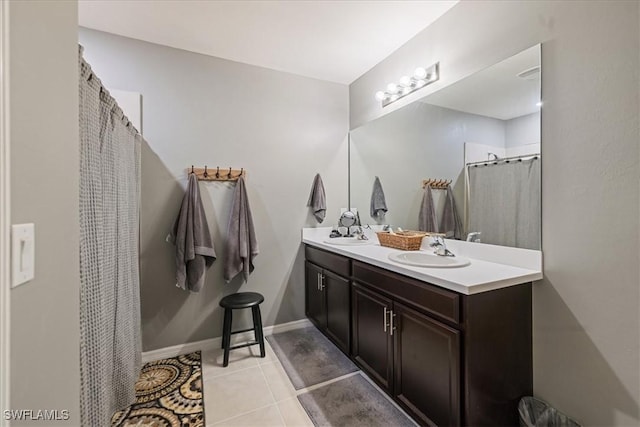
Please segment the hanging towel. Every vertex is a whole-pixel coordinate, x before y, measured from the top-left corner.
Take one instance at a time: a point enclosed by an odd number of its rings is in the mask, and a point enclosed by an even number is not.
[[[437,222],[435,208],[431,188],[429,185],[427,185],[424,192],[423,198],[420,209],[418,221],[419,223],[419,230],[422,231],[434,232],[438,232]]]
[[[228,283],[236,276],[241,272],[246,283],[250,274],[254,269],[253,261],[259,252],[250,207],[247,197],[245,185],[243,177],[239,177],[237,182],[233,197],[228,227],[227,237],[225,247],[224,272],[224,279]]]
[[[387,211],[386,199],[380,182],[379,177],[376,176],[374,181],[370,205],[370,216],[378,221],[383,220]]]
[[[322,223],[325,217],[326,211],[326,199],[325,192],[322,180],[319,173],[315,176],[312,187],[307,206],[311,206],[315,217],[318,223]]]
[[[198,180],[195,174],[190,174],[186,193],[183,199],[180,211],[170,236],[176,247],[176,272],[177,286],[185,290],[197,292],[201,289],[205,281],[206,270],[212,265],[216,258],[215,252],[201,200],[199,191]]]
[[[446,198],[440,228],[441,232],[446,233],[448,239],[452,237],[459,240],[462,238],[462,224],[459,217],[452,190],[450,185],[448,185],[446,191]]]

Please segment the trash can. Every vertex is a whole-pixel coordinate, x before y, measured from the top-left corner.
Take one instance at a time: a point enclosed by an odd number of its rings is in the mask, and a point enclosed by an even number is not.
[[[522,427],[582,427],[579,423],[559,411],[543,401],[529,396],[521,398],[518,406],[520,425]]]

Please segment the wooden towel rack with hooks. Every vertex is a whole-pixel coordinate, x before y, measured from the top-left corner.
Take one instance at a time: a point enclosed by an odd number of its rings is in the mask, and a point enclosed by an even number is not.
[[[422,181],[422,188],[426,188],[427,184],[428,185],[433,189],[446,189],[452,182],[452,180],[440,179],[431,179],[431,178]]]
[[[187,171],[188,174],[195,174],[199,181],[237,181],[240,176],[246,179],[246,171],[243,167],[239,170],[231,167],[227,168],[221,168],[217,166],[216,168],[209,168],[206,164],[204,168],[196,168],[192,165]]]

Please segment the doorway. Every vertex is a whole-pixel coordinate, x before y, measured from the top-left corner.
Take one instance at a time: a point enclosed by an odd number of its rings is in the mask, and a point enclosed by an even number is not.
[[[9,5],[9,0],[0,0],[0,373],[0,410],[10,409],[9,394],[10,380],[9,349],[10,339],[9,335],[10,331],[10,218],[10,162],[9,139],[9,83],[8,79],[9,39],[8,17]],[[10,422],[1,417],[0,426],[8,426]]]

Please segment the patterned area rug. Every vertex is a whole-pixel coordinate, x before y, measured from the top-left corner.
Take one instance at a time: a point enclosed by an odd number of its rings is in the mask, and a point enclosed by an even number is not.
[[[172,358],[150,362],[144,365],[136,385],[136,403],[124,410],[115,413],[112,418],[112,427],[205,427],[203,396],[203,389],[201,367],[201,355],[200,351]]]

